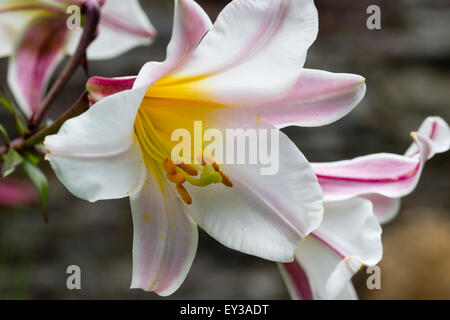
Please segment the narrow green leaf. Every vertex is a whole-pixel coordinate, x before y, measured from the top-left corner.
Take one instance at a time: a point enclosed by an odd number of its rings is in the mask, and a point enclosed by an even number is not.
[[[6,177],[15,171],[16,167],[22,163],[23,159],[21,155],[13,149],[10,149],[6,155],[4,156],[4,160],[1,172],[2,176],[2,177]]]
[[[9,144],[10,143],[10,139],[8,134],[6,130],[3,125],[0,124],[0,131],[4,138],[7,144]]]
[[[4,97],[0,97],[0,105],[4,107],[13,115],[15,119],[16,127],[20,135],[23,136],[26,134],[27,130],[26,126],[17,114],[15,109],[13,105],[5,98]],[[1,90],[0,93],[1,95]]]
[[[15,117],[16,127],[20,135],[20,136],[24,136],[26,134],[27,130],[26,126],[22,121],[16,114]]]
[[[31,152],[27,152],[24,154],[24,158],[28,161],[34,165],[38,165],[40,162],[42,158],[38,155],[34,153]]]
[[[46,177],[39,168],[30,162],[24,159],[22,166],[24,170],[30,179],[40,192],[41,198],[42,207],[44,219],[47,224],[48,218],[46,212],[47,203],[49,194],[48,181]]]
[[[15,113],[14,109],[12,105],[6,98],[2,97],[0,97],[0,105],[1,105],[6,108],[9,112],[13,114]]]

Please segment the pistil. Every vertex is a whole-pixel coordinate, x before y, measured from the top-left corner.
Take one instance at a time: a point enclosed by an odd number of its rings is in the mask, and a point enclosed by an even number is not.
[[[198,170],[192,165],[188,165],[184,163],[181,163],[177,165],[170,159],[166,158],[163,163],[163,167],[166,172],[166,176],[168,180],[176,184],[176,188],[181,197],[188,205],[192,203],[192,199],[191,197],[183,185],[185,181],[195,186],[204,187],[214,183],[222,183],[228,187],[232,187],[232,182],[226,175],[221,172],[219,167],[216,163],[210,164],[203,162],[202,167]],[[197,177],[200,170],[200,175],[197,179]]]

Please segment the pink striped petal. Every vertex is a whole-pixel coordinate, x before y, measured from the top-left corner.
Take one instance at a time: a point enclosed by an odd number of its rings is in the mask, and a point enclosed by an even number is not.
[[[429,139],[418,134],[414,134],[413,138],[420,151],[420,158],[418,159],[392,154],[375,154],[357,158],[356,159],[329,163],[313,163],[312,166],[319,180],[319,182],[324,192],[324,199],[327,201],[333,201],[349,199],[359,195],[374,193],[393,198],[397,198],[407,195],[414,189],[417,184],[424,165],[426,161],[433,151],[432,143]]]
[[[157,180],[149,174],[148,180],[139,194],[132,196],[131,201],[134,229],[133,252],[133,275],[131,288],[139,288],[148,291],[153,291],[163,296],[170,295],[178,289],[186,277],[195,256],[198,238],[197,227],[190,217],[185,213],[184,205],[177,197],[169,184],[163,185],[163,191]]]
[[[20,181],[9,179],[2,179],[0,182],[0,205],[5,206],[20,206],[30,204],[36,202],[38,199],[38,195],[34,187],[28,183]]]
[[[127,77],[113,78],[95,77],[91,77],[86,84],[86,88],[89,94],[90,101],[94,103],[106,97],[111,95],[122,91],[131,89],[133,87],[136,77]]]
[[[290,295],[293,300],[313,300],[314,298],[311,287],[308,277],[306,273],[303,269],[300,264],[295,261],[288,263],[278,263],[279,270],[284,280]]]
[[[65,15],[65,10],[60,9],[45,2],[34,0],[23,0],[19,1],[15,0],[0,0],[0,58],[7,57],[13,54],[16,43],[24,29],[32,20],[39,16],[41,16],[50,12]]]
[[[307,126],[319,126],[333,122],[350,112],[360,101],[365,93],[364,77],[350,74],[337,74],[316,70],[302,69],[306,58],[307,50],[315,39],[318,26],[317,13],[313,0],[273,0],[269,1],[235,0],[225,7],[210,30],[191,54],[185,58],[179,66],[172,71],[164,89],[156,92],[155,96],[163,98],[173,97],[174,92],[189,92],[191,98],[210,101],[224,105],[238,106],[241,117],[260,118],[273,125],[281,127],[292,124]]]
[[[418,133],[429,138],[432,142],[433,149],[432,156],[436,153],[440,153],[447,152],[450,148],[450,129],[448,125],[442,118],[438,117],[427,117],[424,121],[420,127]],[[416,144],[412,144],[405,154],[405,156],[412,157],[417,157],[420,153]]]
[[[353,299],[357,297],[349,287],[352,276],[364,265],[376,265],[382,258],[381,227],[372,212],[372,206],[369,200],[358,198],[343,201],[325,203],[324,219],[319,227],[299,245],[296,251],[296,262],[289,264],[285,264],[281,270],[284,279],[293,298],[312,299]]]
[[[174,24],[172,33],[172,37],[167,49],[167,56],[165,62],[148,62],[142,68],[135,83],[136,87],[144,86],[154,81],[154,79],[158,79],[167,74],[178,66],[190,56],[201,40],[211,27],[212,23],[207,15],[197,3],[191,0],[175,0]]]
[[[176,0],[173,32],[172,37],[167,49],[167,59],[163,62],[150,62],[144,65],[139,73],[138,77],[112,78],[94,77],[89,80],[86,86],[92,100],[95,102],[107,96],[134,87],[146,86],[168,73],[189,56],[212,25],[210,19],[197,3],[191,0]]]
[[[271,100],[259,107],[253,108],[252,112],[268,122],[278,127],[285,127],[289,125],[295,125],[309,127],[326,125],[335,121],[347,115],[353,108],[357,106],[364,96],[366,89],[364,78],[358,75],[348,74],[337,74],[319,70],[303,69],[296,84],[289,92]]]
[[[441,117],[428,117],[424,121],[417,132],[422,135],[429,138],[432,144],[432,151],[429,156],[429,160],[436,153],[442,153],[449,150],[450,142],[450,130],[448,125]],[[370,200],[373,204],[374,208],[374,213],[382,224],[388,223],[398,214],[401,204],[401,200],[397,198],[391,198],[376,194],[363,195],[363,197]],[[405,154],[405,156],[415,158],[419,157],[420,153],[417,146],[414,142]]]
[[[290,296],[294,300],[318,300],[325,299],[318,294],[314,294],[312,290],[310,277],[305,271],[299,263],[297,261],[290,263],[277,263],[281,274]],[[356,300],[359,299],[351,281],[348,281],[335,300]],[[320,277],[323,276],[323,282],[327,281],[326,275],[323,274],[321,269],[316,280],[320,280]],[[322,263],[330,263],[327,261],[322,261]]]
[[[151,44],[156,36],[157,33],[141,6],[138,0],[106,0],[101,9],[98,37],[94,41],[88,49],[88,58],[92,60],[114,58],[138,46]]]
[[[377,194],[367,194],[360,197],[367,199],[371,201],[373,206],[373,212],[376,217],[381,224],[385,224],[393,220],[397,215],[400,209],[401,204],[401,200],[398,198],[391,198]]]
[[[318,18],[317,11],[312,0],[272,0],[268,1],[248,0],[234,0],[225,7],[218,17],[212,28],[205,36],[193,53],[172,75],[177,79],[174,83],[183,83],[184,89],[191,91],[211,101],[222,104],[244,107],[259,105],[274,97],[286,92],[294,85],[298,78],[305,61],[308,49],[315,39],[318,31]]]
[[[55,16],[47,16],[47,17],[36,19],[31,22],[20,40],[15,52],[11,58],[9,63],[8,74],[8,83],[16,98],[20,106],[26,115],[30,116],[38,111],[47,86],[53,72],[64,56],[64,48],[68,34],[68,30],[65,24],[65,20]]]

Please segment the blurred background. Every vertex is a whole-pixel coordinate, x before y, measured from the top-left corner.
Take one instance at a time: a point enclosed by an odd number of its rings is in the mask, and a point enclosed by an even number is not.
[[[411,142],[409,132],[417,129],[426,116],[439,115],[450,123],[450,1],[446,0],[338,0],[316,0],[320,18],[320,32],[317,40],[309,52],[306,67],[338,72],[356,73],[365,76],[368,90],[365,99],[351,114],[334,124],[319,128],[288,128],[284,130],[296,143],[310,161],[335,161],[378,152],[404,153]],[[48,210],[51,223],[44,225],[39,205],[17,209],[0,208],[0,299],[159,299],[158,295],[129,289],[131,274],[132,223],[128,200],[105,201],[92,204],[75,198],[59,182],[45,162],[51,189]],[[368,276],[364,270],[354,279],[360,299],[450,299],[450,153],[438,155],[427,163],[419,185],[413,194],[404,199],[399,217],[383,228],[384,257],[381,263],[381,290],[369,290],[364,286]],[[171,299],[287,299],[288,295],[275,264],[227,249],[201,231],[198,252],[192,268],[183,286]],[[141,0],[142,5],[160,34],[153,46],[138,48],[114,60],[90,63],[90,75],[119,76],[136,74],[147,60],[164,60],[166,46],[170,38],[173,13],[173,0]],[[87,77],[79,70],[53,108],[53,117],[69,106],[82,91]],[[66,268],[71,264],[80,265],[82,273],[82,290],[69,291],[66,286]],[[371,3],[381,7],[382,30],[366,29],[366,9]],[[198,0],[213,19],[229,1],[221,0]],[[0,86],[5,87],[7,59],[0,61]],[[0,123],[10,121],[6,113],[0,110]]]

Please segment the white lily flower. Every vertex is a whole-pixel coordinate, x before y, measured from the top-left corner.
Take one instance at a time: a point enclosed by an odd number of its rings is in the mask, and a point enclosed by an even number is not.
[[[448,125],[441,117],[429,117],[423,123],[417,133],[412,134],[414,141],[404,156],[384,153],[370,155],[349,160],[327,163],[313,163],[312,165],[324,192],[324,221],[296,250],[296,262],[278,265],[291,295],[295,299],[356,299],[357,295],[350,280],[363,266],[375,266],[382,258],[381,228],[379,223],[386,223],[392,220],[399,211],[401,198],[411,193],[418,183],[426,161],[430,159],[436,154],[448,151],[450,147],[450,130]]]
[[[192,130],[194,121],[201,120],[205,129],[247,128],[272,129],[293,123],[314,126],[330,123],[350,112],[361,100],[365,91],[364,79],[358,75],[329,73],[325,71],[302,69],[309,47],[316,38],[318,27],[317,11],[312,0],[234,0],[223,10],[213,25],[204,11],[193,0],[176,0],[173,35],[164,62],[148,62],[141,70],[138,76],[112,79],[94,78],[87,84],[92,99],[97,102],[86,113],[65,123],[58,134],[46,138],[47,157],[59,178],[74,195],[90,201],[130,197],[134,223],[133,268],[132,286],[165,295],[173,293],[183,281],[193,260],[197,244],[197,224],[218,241],[233,249],[274,261],[293,262],[295,249],[304,238],[319,226],[322,220],[322,192],[311,166],[293,143],[280,131],[280,162],[278,175],[260,176],[260,165],[214,165],[195,166],[177,165],[170,160],[171,134],[177,127]]]

